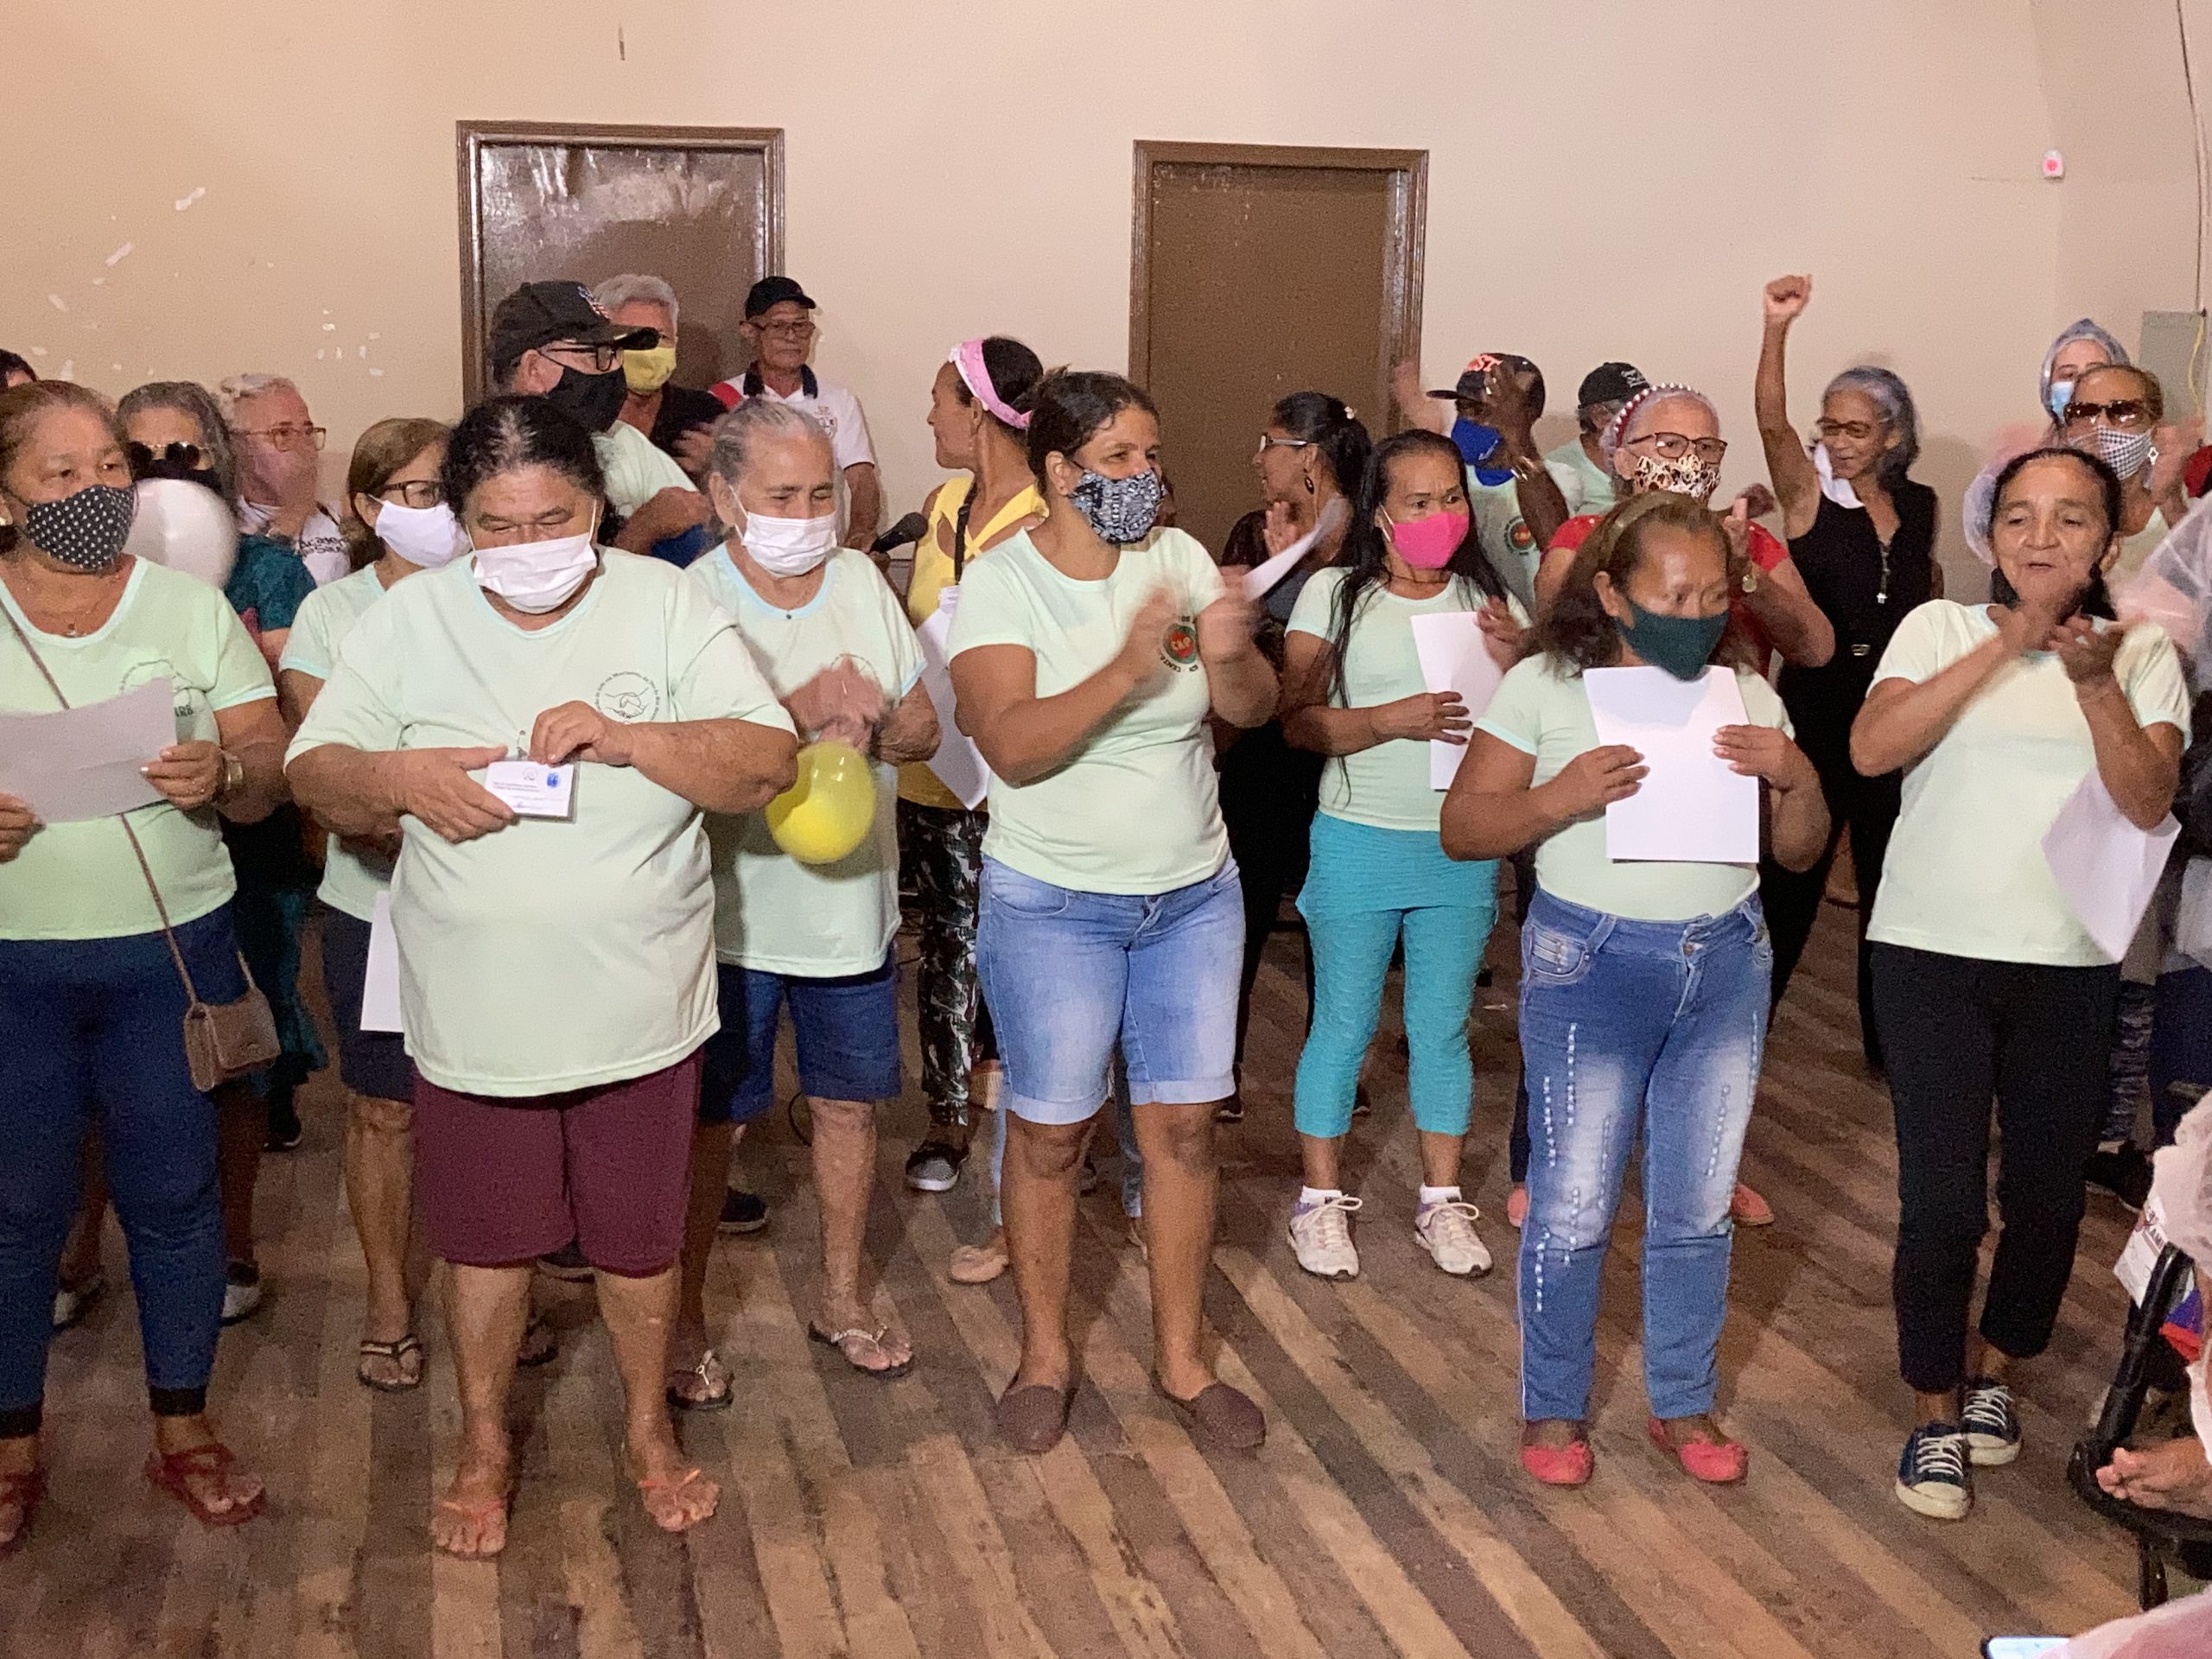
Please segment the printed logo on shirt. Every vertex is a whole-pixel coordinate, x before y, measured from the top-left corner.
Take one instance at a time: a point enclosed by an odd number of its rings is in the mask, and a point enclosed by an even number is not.
[[[1165,632],[1161,650],[1162,659],[1173,669],[1182,671],[1196,669],[1198,660],[1198,643],[1194,626],[1190,620],[1179,619]]]
[[[159,678],[167,677],[173,682],[173,715],[181,724],[191,721],[195,712],[192,688],[186,684],[171,662],[159,656],[151,656],[133,663],[123,671],[118,685],[118,695],[128,692]]]
[[[1535,546],[1535,538],[1523,518],[1516,517],[1510,523],[1508,531],[1508,541],[1514,552],[1525,554]]]
[[[653,721],[659,710],[660,699],[658,689],[644,674],[630,671],[621,671],[608,677],[595,692],[594,703],[598,709],[608,717],[628,723]]]

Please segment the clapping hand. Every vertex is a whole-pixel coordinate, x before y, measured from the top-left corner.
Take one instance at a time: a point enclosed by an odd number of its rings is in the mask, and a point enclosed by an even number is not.
[[[2100,631],[2088,617],[2076,613],[2056,624],[2049,632],[2044,648],[2056,654],[2069,680],[2080,690],[2100,685],[2113,677],[2113,661],[2128,630],[2126,624],[2113,624]]]

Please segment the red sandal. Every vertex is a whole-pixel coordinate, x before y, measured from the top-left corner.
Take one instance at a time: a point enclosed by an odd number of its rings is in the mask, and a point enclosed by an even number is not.
[[[42,1468],[34,1468],[27,1473],[16,1475],[0,1475],[0,1507],[11,1506],[20,1509],[21,1521],[13,1535],[0,1544],[0,1559],[12,1554],[24,1545],[46,1491],[45,1473]]]
[[[238,1462],[232,1452],[219,1442],[171,1453],[150,1452],[144,1468],[145,1478],[181,1502],[206,1526],[215,1528],[239,1525],[260,1514],[265,1506],[265,1490],[229,1509],[218,1511],[211,1508],[193,1491],[192,1478],[224,1481]]]

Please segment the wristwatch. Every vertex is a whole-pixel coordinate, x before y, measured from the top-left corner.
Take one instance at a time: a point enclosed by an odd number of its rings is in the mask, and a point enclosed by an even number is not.
[[[232,798],[243,788],[245,779],[245,767],[241,757],[227,750],[219,750],[222,770],[213,798],[214,803],[219,804]]]

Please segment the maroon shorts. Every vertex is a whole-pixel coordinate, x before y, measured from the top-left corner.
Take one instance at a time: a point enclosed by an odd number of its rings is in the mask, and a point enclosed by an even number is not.
[[[575,1241],[593,1267],[620,1276],[647,1277],[673,1266],[680,1254],[689,1189],[690,1143],[700,1095],[701,1059],[696,1053],[675,1065],[624,1082],[543,1096],[513,1099],[453,1092],[417,1077],[414,1128],[417,1205],[434,1254],[459,1265],[490,1268],[526,1263]]]

